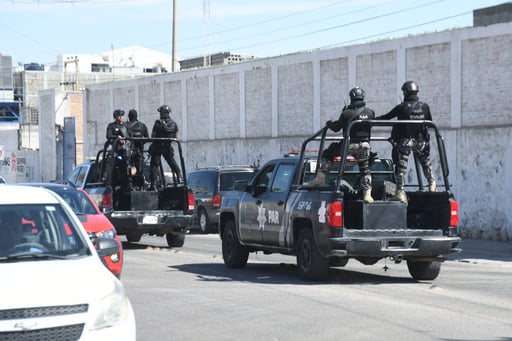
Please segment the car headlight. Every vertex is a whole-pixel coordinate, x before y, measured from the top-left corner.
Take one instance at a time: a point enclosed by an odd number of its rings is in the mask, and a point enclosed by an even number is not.
[[[97,238],[101,237],[108,238],[115,238],[116,234],[116,232],[113,228],[112,230],[107,230],[98,232],[94,232],[90,233],[90,235],[91,239],[95,237]]]
[[[129,303],[123,287],[118,281],[115,281],[115,286],[114,290],[100,301],[97,311],[93,315],[94,321],[90,330],[95,330],[115,326],[124,322],[129,314],[130,305]]]

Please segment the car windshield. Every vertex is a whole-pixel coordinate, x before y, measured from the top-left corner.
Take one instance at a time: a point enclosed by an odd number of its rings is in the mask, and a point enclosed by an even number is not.
[[[77,230],[76,226],[62,207],[57,204],[25,204],[21,205],[0,205],[0,260],[42,258],[40,259],[55,258],[62,258],[82,255],[88,252],[86,244]]]

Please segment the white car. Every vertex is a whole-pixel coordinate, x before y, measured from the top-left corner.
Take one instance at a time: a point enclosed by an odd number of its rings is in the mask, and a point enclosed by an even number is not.
[[[136,327],[133,309],[122,284],[101,262],[100,257],[118,251],[119,245],[112,238],[99,238],[92,243],[77,217],[66,203],[57,194],[42,188],[19,186],[5,184],[0,187],[0,340],[136,340]]]

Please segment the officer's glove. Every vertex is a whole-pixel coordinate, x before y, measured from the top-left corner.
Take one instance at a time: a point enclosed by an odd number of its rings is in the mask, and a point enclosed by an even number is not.
[[[327,121],[325,126],[330,129],[332,129],[334,123],[330,120]]]

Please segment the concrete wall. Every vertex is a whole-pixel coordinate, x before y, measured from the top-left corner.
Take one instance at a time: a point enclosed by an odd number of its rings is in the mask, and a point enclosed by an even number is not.
[[[2,124],[0,127],[0,175],[9,183],[33,182],[37,180],[40,172],[39,163],[39,152],[34,150],[19,150],[19,132],[18,124],[13,125],[7,124]]]
[[[356,85],[365,89],[367,104],[379,114],[386,113],[401,100],[400,85],[411,78],[420,84],[420,99],[430,104],[434,119],[440,128],[447,146],[453,191],[459,201],[461,230],[465,236],[512,241],[512,212],[507,199],[511,188],[512,151],[511,140],[512,112],[509,97],[512,92],[510,73],[512,66],[512,24],[499,24],[493,26],[463,29],[307,53],[295,54],[225,66],[156,76],[144,79],[86,86],[84,106],[84,157],[93,157],[104,143],[106,126],[112,119],[112,110],[136,108],[150,129],[158,115],[156,108],[162,104],[169,104],[180,128],[188,169],[209,165],[228,164],[259,164],[300,146],[304,137],[318,130],[329,119],[336,119],[348,96],[349,89]],[[440,176],[439,167],[435,165],[436,176]]]
[[[84,136],[83,129],[84,125],[83,120],[83,95],[79,92],[61,92],[54,89],[49,89],[40,92],[38,105],[40,109],[39,140],[41,158],[39,165],[42,171],[38,180],[43,182],[64,180],[63,168],[64,144],[74,143],[76,148],[75,165],[84,162],[83,153]],[[65,141],[63,136],[64,120],[65,117],[75,117],[75,131],[76,137],[74,141]]]

